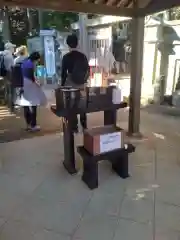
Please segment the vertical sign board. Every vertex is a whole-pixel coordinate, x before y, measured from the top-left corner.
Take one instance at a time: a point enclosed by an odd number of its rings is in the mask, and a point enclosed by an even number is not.
[[[88,42],[87,27],[86,28],[87,22],[86,24],[87,20],[87,14],[81,14],[80,12],[79,17],[79,45],[80,49],[87,57],[88,59],[89,55],[89,51],[88,46],[89,48]]]
[[[52,36],[44,36],[44,46],[45,56],[46,68],[47,76],[49,77],[53,77],[56,73],[55,57],[54,40]]]
[[[40,30],[40,36],[43,37],[44,41],[44,52],[45,58],[46,70],[47,76],[48,78],[52,78],[56,73],[55,53],[54,38],[55,34],[56,34],[55,30]]]

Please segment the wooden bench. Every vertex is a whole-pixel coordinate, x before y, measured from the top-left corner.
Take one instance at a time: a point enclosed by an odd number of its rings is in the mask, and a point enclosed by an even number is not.
[[[125,147],[117,150],[95,156],[90,154],[83,146],[77,147],[77,150],[83,160],[83,170],[82,181],[84,181],[90,189],[94,189],[98,187],[98,162],[103,160],[107,160],[111,162],[112,166],[112,170],[116,172],[120,177],[124,179],[128,177],[129,177],[128,164],[128,155],[133,152],[135,151],[135,147],[131,144],[125,144]]]

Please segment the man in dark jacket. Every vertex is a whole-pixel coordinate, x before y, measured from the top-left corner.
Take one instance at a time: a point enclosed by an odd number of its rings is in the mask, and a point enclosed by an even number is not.
[[[78,42],[77,36],[73,34],[68,36],[66,41],[69,48],[69,53],[68,53],[63,57],[62,62],[61,82],[61,85],[64,86],[68,86],[81,89],[82,91],[86,85],[88,78],[89,67],[87,57],[81,52],[77,50]],[[73,77],[75,65],[78,63],[76,62],[81,62],[87,69],[87,74],[84,78],[82,82],[79,82],[78,76],[77,78]],[[84,129],[88,128],[87,127],[87,122],[86,115],[87,114],[84,113],[80,114],[80,121],[83,128]],[[78,123],[77,116],[74,120],[74,131],[77,132],[78,130]],[[82,71],[81,67],[80,69],[76,69],[76,72],[80,72]]]

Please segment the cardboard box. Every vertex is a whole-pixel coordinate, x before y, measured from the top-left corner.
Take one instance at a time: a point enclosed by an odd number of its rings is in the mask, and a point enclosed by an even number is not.
[[[124,132],[121,128],[110,125],[108,126],[103,126],[90,129],[86,130],[84,133],[84,140],[83,138],[84,147],[89,153],[93,155],[97,155],[108,152],[118,149],[123,148],[124,144]]]

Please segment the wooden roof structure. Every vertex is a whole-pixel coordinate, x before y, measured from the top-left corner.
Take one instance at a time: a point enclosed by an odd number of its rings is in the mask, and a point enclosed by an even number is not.
[[[87,13],[107,15],[126,16],[130,17],[137,16],[144,16],[156,12],[162,11],[176,6],[180,6],[180,0],[0,0],[0,6],[6,6],[10,5],[13,6],[30,7],[48,9],[57,10],[63,12],[76,12]]]

